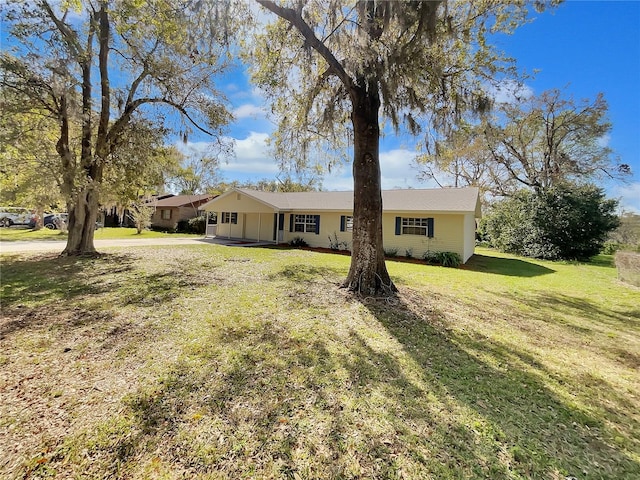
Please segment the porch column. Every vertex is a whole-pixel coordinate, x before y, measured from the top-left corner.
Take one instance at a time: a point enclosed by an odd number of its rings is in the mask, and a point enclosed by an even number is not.
[[[258,229],[257,240],[259,242],[260,242],[260,238],[261,224],[261,213],[259,213]]]

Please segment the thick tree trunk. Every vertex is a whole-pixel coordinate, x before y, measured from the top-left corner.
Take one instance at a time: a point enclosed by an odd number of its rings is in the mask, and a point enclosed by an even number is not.
[[[36,218],[36,222],[34,228],[34,230],[39,230],[43,228],[44,224],[44,215],[45,215],[43,206],[39,204],[36,208],[35,212]]]
[[[378,93],[373,89],[360,89],[352,94],[353,107],[352,120],[354,135],[354,156],[353,165],[354,187],[354,204],[353,243],[350,270],[343,286],[365,295],[391,294],[397,290],[390,278],[385,265],[382,230],[382,209],[381,176],[379,160],[379,111],[380,103]]]
[[[89,255],[96,255],[96,250],[94,244],[94,233],[99,207],[97,191],[91,186],[87,186],[76,195],[74,204],[68,206],[69,217],[68,222],[68,237],[67,244],[61,255],[66,256]]]
[[[74,196],[68,207],[69,219],[67,244],[62,256],[95,255],[94,235],[99,206],[99,187],[102,182],[103,169],[108,152],[107,140],[111,98],[108,71],[108,59],[110,32],[110,24],[105,2],[101,2],[99,11],[94,14],[97,25],[99,48],[98,57],[101,91],[101,107],[94,154],[92,151],[92,104],[91,61],[93,57],[93,41],[96,25],[92,20],[87,42],[86,54],[80,63],[82,71],[83,112],[81,160],[86,177],[85,183]]]

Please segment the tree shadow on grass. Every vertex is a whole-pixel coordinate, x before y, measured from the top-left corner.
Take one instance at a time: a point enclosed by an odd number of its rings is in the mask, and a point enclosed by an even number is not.
[[[534,277],[554,273],[555,271],[549,268],[533,263],[524,260],[512,258],[503,258],[474,254],[462,268],[473,271],[484,273],[488,273],[508,276],[529,277]]]
[[[287,265],[277,272],[268,276],[272,280],[283,278],[287,280],[292,280],[303,283],[315,282],[318,277],[328,277],[332,278],[342,274],[341,270],[336,268],[312,266],[310,265]]]
[[[640,466],[621,449],[611,445],[611,433],[601,420],[558,396],[544,379],[546,373],[535,357],[483,337],[452,331],[437,322],[445,314],[437,309],[426,313],[418,303],[405,299],[398,304],[381,301],[364,302],[369,320],[333,330],[295,324],[276,319],[252,319],[250,323],[213,329],[190,344],[179,360],[167,367],[156,382],[144,386],[124,402],[124,416],[131,427],[125,435],[116,429],[103,444],[86,451],[97,476],[105,474],[104,465],[134,468],[154,458],[168,473],[181,471],[181,475],[217,475],[229,478],[444,478],[565,478],[634,478],[640,471]],[[343,307],[358,308],[359,301],[351,298]],[[288,306],[304,315],[305,303]]]
[[[581,319],[581,329],[592,331],[592,326],[606,324],[617,330],[626,331],[637,335],[640,331],[640,308],[626,309],[619,307],[608,309],[602,307],[586,298],[581,298],[559,293],[539,292],[532,295],[514,297],[514,300],[532,307],[534,311],[551,311],[559,313],[565,313]]]
[[[124,255],[114,255],[94,257],[61,257],[57,255],[47,255],[32,257],[25,259],[18,256],[11,256],[3,258],[2,272],[2,308],[13,307],[34,302],[41,303],[52,300],[71,300],[80,296],[96,294],[102,292],[98,276],[106,271],[110,273],[122,273],[130,271],[132,267],[132,259]]]
[[[113,317],[113,298],[118,298],[119,305],[133,305],[153,308],[173,301],[180,291],[207,286],[210,279],[191,274],[188,270],[172,267],[170,271],[147,273],[136,268],[138,260],[134,256],[118,254],[102,254],[96,257],[62,257],[55,255],[44,255],[24,259],[18,256],[3,258],[1,295],[2,319],[0,323],[0,338],[24,328],[42,326],[48,322],[53,324],[55,317],[72,327]]]
[[[499,450],[510,457],[505,464],[503,459],[493,476],[507,476],[511,472],[530,478],[548,478],[556,474],[573,475],[579,478],[636,478],[640,471],[640,465],[613,441],[617,433],[582,409],[560,397],[543,380],[548,374],[533,356],[483,337],[478,338],[463,331],[452,331],[429,323],[429,319],[419,314],[421,306],[401,300],[400,305],[391,307],[379,302],[367,303],[367,307],[393,337],[401,343],[417,364],[423,366],[421,374],[439,397],[450,396],[452,400],[465,406],[487,422],[479,428],[481,434],[488,432],[494,437],[497,455]],[[623,398],[614,399],[624,411],[628,406]],[[626,445],[633,449],[627,438]]]

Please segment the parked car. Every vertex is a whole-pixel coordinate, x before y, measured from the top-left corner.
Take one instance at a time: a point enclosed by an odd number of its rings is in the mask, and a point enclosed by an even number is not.
[[[20,207],[0,207],[0,226],[5,227],[9,227],[13,225],[29,225],[35,220],[36,216],[33,212],[26,208]]]
[[[68,224],[68,213],[60,213],[58,214],[49,214],[44,216],[43,225],[45,228],[54,230],[61,228],[63,221],[65,225]]]
[[[62,228],[62,221],[66,225],[68,225],[68,213],[49,213],[44,215],[43,220],[43,226],[48,229],[54,230]],[[30,228],[35,228],[37,221],[37,216],[34,216],[28,224]],[[96,230],[103,227],[103,223],[96,221]]]

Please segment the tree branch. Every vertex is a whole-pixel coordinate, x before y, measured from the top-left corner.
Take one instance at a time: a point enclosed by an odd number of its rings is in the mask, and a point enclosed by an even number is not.
[[[342,65],[328,48],[321,40],[317,38],[313,30],[303,19],[301,13],[289,8],[282,7],[270,0],[255,0],[261,5],[281,18],[287,21],[296,28],[306,41],[308,45],[321,55],[324,60],[329,64],[331,70],[341,81],[349,91],[354,87],[352,79],[345,70]]]
[[[126,105],[124,112],[114,123],[107,135],[107,143],[109,146],[109,153],[111,153],[116,145],[115,141],[122,132],[129,122],[134,112],[143,105],[148,104],[164,104],[170,106],[175,109],[191,123],[195,128],[208,135],[214,136],[214,134],[199,125],[189,114],[183,106],[165,98],[155,98],[147,97],[137,99]]]

